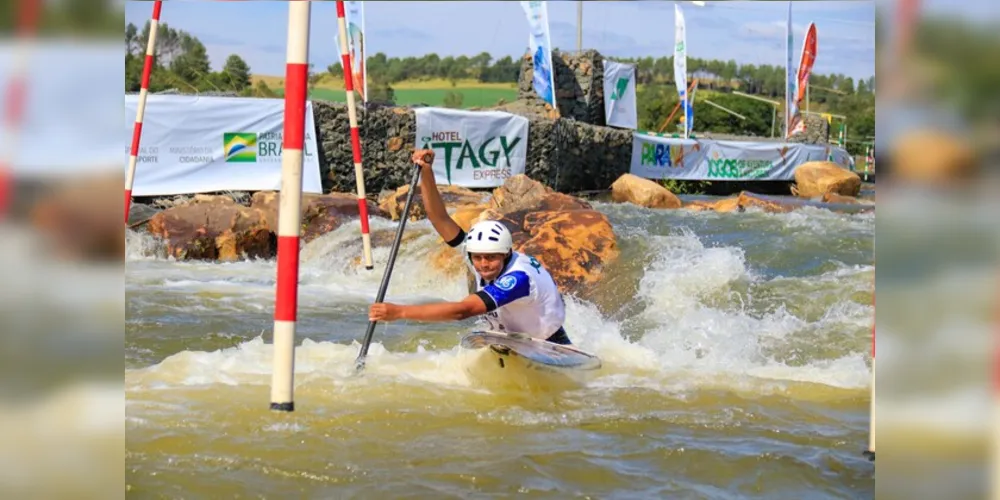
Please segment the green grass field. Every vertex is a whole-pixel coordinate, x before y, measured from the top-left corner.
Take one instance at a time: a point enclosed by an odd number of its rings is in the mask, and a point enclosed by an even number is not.
[[[472,87],[450,87],[434,89],[395,89],[395,102],[399,105],[407,105],[424,104],[432,106],[443,106],[445,95],[449,92],[461,93],[463,97],[462,108],[495,106],[500,99],[504,99],[508,102],[517,99],[517,91],[512,89],[480,88]],[[316,88],[310,95],[311,99],[341,102],[346,102],[346,93],[342,90],[335,90],[323,88]]]
[[[473,80],[456,80],[454,87],[448,80],[436,80],[404,81],[393,85],[396,103],[400,105],[409,105],[424,104],[432,106],[443,106],[445,96],[450,92],[462,94],[462,108],[483,107],[495,106],[501,99],[511,102],[516,99],[518,93],[514,83],[483,83]],[[346,102],[346,96],[342,82],[329,77],[321,79],[310,94],[311,99],[338,102]],[[253,84],[262,79],[278,96],[283,95],[283,78],[275,76],[253,75]]]

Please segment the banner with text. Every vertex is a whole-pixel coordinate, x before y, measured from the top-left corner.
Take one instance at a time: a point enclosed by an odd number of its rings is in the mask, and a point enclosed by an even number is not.
[[[533,87],[541,99],[557,108],[556,100],[554,68],[552,61],[552,46],[550,36],[550,30],[547,9],[547,3],[543,1],[522,1],[521,5],[527,17],[529,25],[529,49],[533,63]]]
[[[605,113],[607,125],[631,129],[637,129],[636,83],[635,78],[635,65],[616,62],[609,60],[604,60],[604,76],[603,87],[605,99]]]
[[[470,187],[498,187],[509,177],[525,173],[529,122],[525,117],[497,111],[471,111],[440,108],[416,108],[416,146],[435,150],[434,172],[437,183]]]
[[[133,191],[134,196],[168,195],[223,191],[279,190],[281,186],[282,164],[282,142],[284,118],[284,99],[274,99],[163,95],[148,95]],[[307,101],[302,182],[304,192],[322,193],[316,142],[312,103]],[[133,123],[126,120],[123,164],[127,166]],[[125,109],[127,114],[134,117],[138,101],[138,95],[125,95]]]
[[[832,161],[846,168],[851,165],[851,158],[845,149],[832,145],[817,145],[811,144],[700,140],[663,137],[639,133],[634,133],[630,173],[644,178],[719,181],[792,181],[796,167],[809,161]]]

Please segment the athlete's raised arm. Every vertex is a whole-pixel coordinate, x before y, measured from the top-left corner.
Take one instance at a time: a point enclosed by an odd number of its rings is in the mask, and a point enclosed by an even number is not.
[[[442,238],[452,246],[457,246],[461,241],[462,229],[448,214],[445,208],[436,183],[432,167],[435,155],[432,149],[419,149],[414,151],[411,160],[416,164],[420,166],[421,170],[420,186],[424,208],[427,215],[433,226]]]

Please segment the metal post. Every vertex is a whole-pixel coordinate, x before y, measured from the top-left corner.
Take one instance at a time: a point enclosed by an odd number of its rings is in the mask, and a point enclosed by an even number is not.
[[[770,103],[773,107],[772,130],[771,137],[773,138],[775,135],[777,108],[782,103],[768,99],[763,98],[742,92],[738,91],[733,91],[732,94],[763,102]],[[787,115],[787,111],[785,114]]]
[[[747,119],[745,116],[711,101],[706,99],[701,102],[703,102],[719,109],[727,113],[737,117],[743,120]]]
[[[777,113],[777,106],[774,106],[773,109],[772,125],[771,132],[771,138],[774,138],[775,136],[776,119]]]
[[[578,0],[577,5],[577,50],[578,54],[582,53],[583,28],[583,0]]]

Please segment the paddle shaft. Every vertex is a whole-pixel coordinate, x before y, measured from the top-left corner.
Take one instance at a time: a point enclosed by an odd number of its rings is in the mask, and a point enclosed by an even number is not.
[[[395,238],[392,245],[389,258],[387,264],[376,298],[376,303],[383,302],[399,248],[414,196],[420,176],[420,165],[415,165],[410,187]],[[367,355],[377,321],[370,321],[362,344],[360,352],[356,360],[356,370],[363,370],[365,366],[365,358]]]

